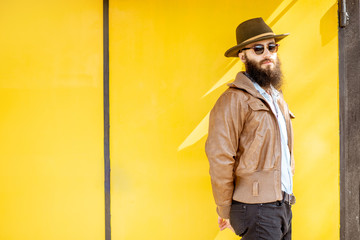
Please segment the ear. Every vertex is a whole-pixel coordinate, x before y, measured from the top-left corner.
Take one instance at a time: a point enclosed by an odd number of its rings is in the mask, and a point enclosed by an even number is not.
[[[246,60],[245,57],[244,52],[240,52],[238,55],[240,59],[244,64]]]

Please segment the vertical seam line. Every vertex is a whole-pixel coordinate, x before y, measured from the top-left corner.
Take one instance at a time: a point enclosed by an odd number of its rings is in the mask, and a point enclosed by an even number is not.
[[[105,240],[111,240],[111,229],[110,192],[110,161],[109,132],[110,125],[109,122],[109,0],[103,0],[103,92],[104,114],[104,178],[105,176],[104,183],[105,205]]]

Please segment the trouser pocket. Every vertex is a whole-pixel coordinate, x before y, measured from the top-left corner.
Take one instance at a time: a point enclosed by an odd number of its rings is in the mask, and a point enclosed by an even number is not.
[[[233,201],[230,212],[230,223],[234,230],[237,235],[242,236],[246,233],[247,229],[246,220],[246,211],[247,207],[246,204],[245,204],[238,202]]]

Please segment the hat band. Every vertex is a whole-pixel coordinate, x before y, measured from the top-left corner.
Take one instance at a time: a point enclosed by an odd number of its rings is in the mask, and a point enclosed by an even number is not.
[[[260,38],[266,36],[275,36],[275,34],[273,33],[266,33],[258,35],[246,40],[247,41],[242,42],[241,45],[245,45],[244,44],[246,45],[247,42],[250,42],[258,38]]]

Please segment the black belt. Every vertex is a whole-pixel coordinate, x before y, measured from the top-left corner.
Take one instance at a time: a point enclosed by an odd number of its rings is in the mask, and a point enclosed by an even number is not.
[[[281,192],[283,193],[283,199],[280,201],[273,202],[267,203],[256,203],[261,205],[266,204],[275,204],[279,206],[280,206],[284,203],[288,204],[289,205],[294,205],[296,201],[296,199],[294,195],[293,194],[289,194],[285,192]],[[248,204],[246,203],[240,202],[233,200],[232,199],[232,204]]]
[[[283,202],[284,202],[290,205],[294,205],[296,203],[296,199],[294,195],[293,194],[289,194],[285,192],[283,192]]]

